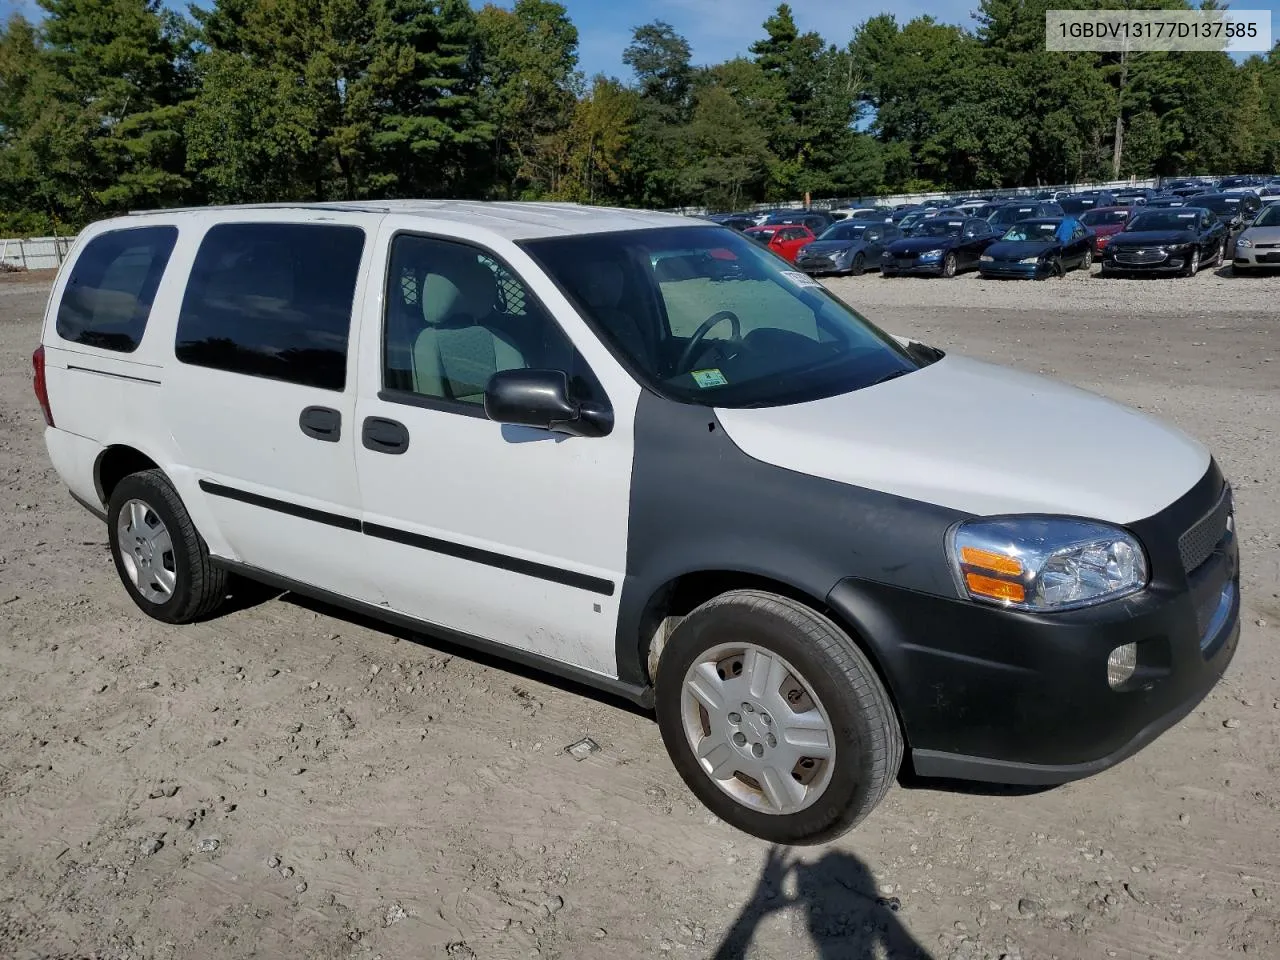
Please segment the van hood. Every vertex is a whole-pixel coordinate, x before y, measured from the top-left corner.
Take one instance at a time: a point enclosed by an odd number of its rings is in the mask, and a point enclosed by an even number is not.
[[[811,402],[767,408],[717,408],[716,414],[729,438],[748,456],[783,468],[979,515],[1034,512],[1072,515],[1124,525],[1153,515],[1181,496],[1202,478],[1210,463],[1210,451],[1189,436],[1137,410],[1052,379],[950,354],[933,364],[876,386]]]

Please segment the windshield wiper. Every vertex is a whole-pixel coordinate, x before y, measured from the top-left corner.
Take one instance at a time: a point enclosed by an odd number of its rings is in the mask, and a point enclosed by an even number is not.
[[[900,369],[888,373],[866,385],[868,387],[878,385],[905,375],[913,371],[905,369]]]

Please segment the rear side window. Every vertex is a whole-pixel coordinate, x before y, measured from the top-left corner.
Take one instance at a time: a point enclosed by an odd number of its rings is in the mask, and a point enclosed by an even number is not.
[[[177,324],[175,355],[184,363],[337,391],[344,390],[352,306],[365,235],[359,227],[330,224],[250,224],[219,224],[208,231],[197,254]]]
[[[153,226],[117,230],[99,235],[88,243],[73,266],[59,305],[55,329],[61,339],[87,346],[122,352],[134,352],[142,339],[156,291],[177,239],[178,229],[172,226]]]

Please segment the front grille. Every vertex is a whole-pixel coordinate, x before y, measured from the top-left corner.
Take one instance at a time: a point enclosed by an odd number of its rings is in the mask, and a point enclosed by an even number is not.
[[[1254,245],[1256,249],[1272,249],[1280,247],[1280,243],[1259,243]]]
[[[906,267],[913,266],[915,262],[915,257],[903,257],[901,256],[897,258],[896,262],[899,267]]]
[[[818,256],[810,255],[798,261],[806,267],[825,270],[834,268],[834,264],[830,257],[822,256]]]
[[[1228,518],[1231,514],[1232,502],[1230,487],[1224,487],[1223,493],[1215,507],[1182,535],[1178,543],[1180,556],[1185,572],[1190,573],[1199,568],[1213,553],[1215,549],[1226,533]]]
[[[1161,262],[1167,259],[1167,254],[1162,249],[1132,249],[1116,248],[1114,254],[1115,260],[1120,263],[1133,264],[1152,264]]]

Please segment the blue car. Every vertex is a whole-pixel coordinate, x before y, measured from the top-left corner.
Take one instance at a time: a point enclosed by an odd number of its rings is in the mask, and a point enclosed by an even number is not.
[[[1042,279],[1062,275],[1074,266],[1087,271],[1092,266],[1094,249],[1094,232],[1073,216],[1064,217],[1028,219],[1011,226],[1001,238],[984,252],[979,261],[979,272],[984,277]]]

